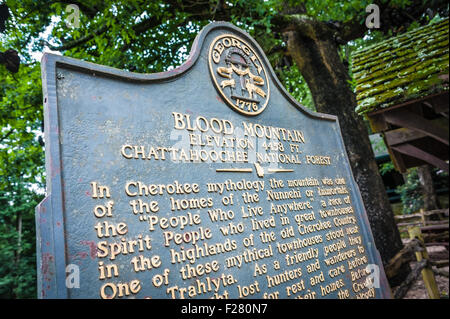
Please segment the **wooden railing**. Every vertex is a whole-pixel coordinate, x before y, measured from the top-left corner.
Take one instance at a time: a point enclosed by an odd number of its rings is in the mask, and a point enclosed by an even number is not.
[[[445,260],[432,260],[429,256],[427,252],[426,246],[445,246],[448,253],[449,233],[449,209],[438,209],[440,210],[425,211],[421,210],[420,212],[415,214],[395,216],[400,233],[406,232],[410,240],[399,253],[396,254],[385,267],[386,274],[388,278],[392,278],[397,275],[404,264],[416,261],[416,266],[401,285],[397,288],[394,294],[395,298],[403,298],[414,282],[421,274],[427,290],[430,299],[440,298],[439,292],[434,277],[435,274],[448,277],[448,272],[439,269],[449,265],[448,255]]]
[[[407,233],[409,228],[416,226],[420,227],[424,240],[426,246],[444,245],[448,250],[449,240],[449,208],[445,209],[441,209],[429,211],[424,211],[422,210],[418,213],[406,215],[399,215],[395,216],[398,228],[401,233]]]

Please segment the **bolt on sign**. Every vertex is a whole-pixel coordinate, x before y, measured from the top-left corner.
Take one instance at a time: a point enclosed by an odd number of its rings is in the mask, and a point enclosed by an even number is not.
[[[138,74],[46,53],[42,62],[45,117],[47,196],[36,209],[39,297],[46,298],[291,298],[301,299],[336,298],[389,298],[390,292],[379,255],[376,249],[358,188],[354,181],[336,117],[309,111],[294,100],[281,85],[259,45],[246,33],[228,23],[211,23],[198,34],[187,62],[178,68],[167,72],[152,74]]]

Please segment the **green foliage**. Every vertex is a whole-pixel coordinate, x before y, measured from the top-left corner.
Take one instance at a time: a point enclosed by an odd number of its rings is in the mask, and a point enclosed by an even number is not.
[[[411,168],[406,175],[406,179],[404,184],[396,188],[396,193],[400,195],[403,206],[403,214],[410,214],[418,211],[424,204],[423,200],[423,196],[418,174],[418,170],[415,168]]]
[[[364,21],[365,17],[365,9],[367,5],[373,3],[373,1],[367,0],[352,0],[348,1],[302,1],[305,5],[308,15],[315,17],[323,21],[327,21],[331,20],[344,22],[349,20],[356,19]],[[291,0],[290,2],[294,4],[299,1]]]
[[[30,52],[26,49],[29,44],[27,38],[37,36],[42,29],[37,25],[30,26],[24,22],[15,24],[16,28],[9,28],[8,33],[0,36],[0,51],[12,48],[18,51],[21,56],[21,65],[18,73],[13,75],[0,65],[0,298],[36,298],[36,269],[34,209],[43,197],[42,190],[45,183],[44,170],[44,156],[42,147],[39,142],[39,138],[42,124],[42,97],[40,65],[31,59]],[[44,16],[35,15],[30,21],[42,18],[41,22],[47,21]],[[20,14],[26,15],[20,7]],[[18,17],[14,16],[12,21],[17,21]]]
[[[417,168],[410,168],[405,176],[406,176],[406,180],[404,184],[396,188],[396,193],[400,195],[403,206],[403,213],[408,214],[416,212],[423,208],[424,203],[423,196],[424,196],[420,182]],[[432,177],[435,190],[441,189],[448,190],[449,184],[449,175],[445,172],[436,168],[432,168]]]
[[[10,191],[0,190],[0,206],[2,210],[0,218],[0,298],[35,298],[36,294],[36,260],[35,245],[34,208],[43,197],[25,187],[20,182],[13,186]]]
[[[298,101],[303,105],[312,111],[316,111],[314,104],[313,98],[311,93],[306,82],[295,64],[294,66],[284,68],[279,74],[280,80],[283,84],[288,92]]]
[[[379,170],[380,174],[384,176],[390,172],[394,171],[395,168],[393,163],[391,161],[381,164],[380,165]]]
[[[42,117],[40,69],[38,64],[33,64],[29,66],[21,66],[20,71],[13,76],[4,69],[0,69],[0,77],[2,81],[0,88],[0,121],[1,125],[0,142],[0,283],[0,298],[34,298],[36,294],[36,273],[34,209],[43,196],[35,191],[43,187],[44,181],[43,169],[44,159],[42,148],[36,136],[41,129]]]

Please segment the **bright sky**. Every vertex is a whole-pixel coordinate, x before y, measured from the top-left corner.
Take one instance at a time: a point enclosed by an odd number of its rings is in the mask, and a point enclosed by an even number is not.
[[[39,38],[45,40],[53,45],[57,45],[57,43],[52,42],[54,41],[49,41],[49,37],[51,33],[53,28],[57,23],[61,21],[61,17],[57,16],[53,16],[51,22],[52,20],[51,24],[47,27],[45,31],[39,34]],[[31,57],[37,61],[41,61],[43,54],[43,53],[47,52],[52,53],[59,55],[61,55],[62,54],[58,51],[54,51],[50,50],[47,46],[45,46],[43,51],[41,52],[32,52],[31,50],[33,43],[38,39],[34,39],[29,45],[29,50]]]

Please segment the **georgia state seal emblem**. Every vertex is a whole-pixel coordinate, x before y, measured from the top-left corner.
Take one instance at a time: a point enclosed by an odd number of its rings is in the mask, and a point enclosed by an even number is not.
[[[231,34],[225,34],[215,38],[210,45],[209,54],[209,67],[212,78],[216,88],[220,93],[225,102],[234,110],[245,115],[254,116],[260,114],[265,108],[269,100],[270,92],[268,77],[264,65],[256,52],[250,45],[240,38]]]

